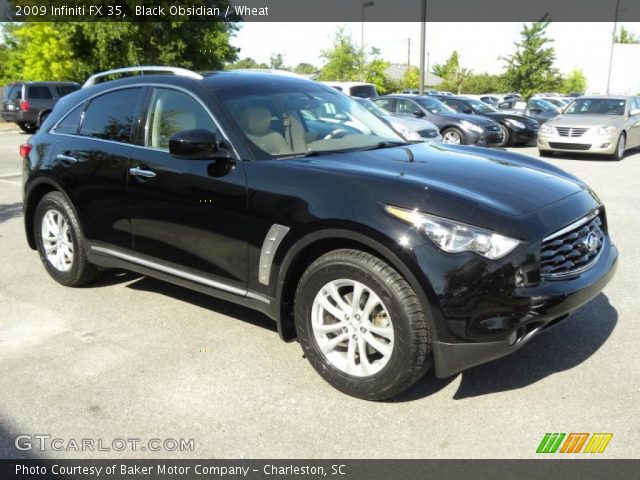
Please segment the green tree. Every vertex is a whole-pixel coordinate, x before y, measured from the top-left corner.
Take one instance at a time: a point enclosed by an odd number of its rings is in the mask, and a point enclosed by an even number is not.
[[[562,81],[561,92],[569,94],[572,93],[581,93],[586,91],[587,85],[587,81],[586,77],[581,69],[575,69],[566,77],[564,77]]]
[[[459,60],[459,53],[455,50],[444,64],[434,64],[432,68],[432,72],[444,80],[438,87],[440,90],[453,91],[457,93],[461,92],[464,81],[472,73],[469,69],[461,67]]]
[[[364,65],[365,73],[364,77],[366,82],[374,84],[378,93],[385,94],[397,89],[397,85],[389,77],[386,72],[390,65],[390,63],[380,58],[380,52],[377,48],[372,48],[371,53],[372,60]]]
[[[294,67],[293,70],[295,73],[302,74],[314,74],[318,72],[318,70],[314,65],[307,63],[303,62]]]
[[[257,63],[254,59],[249,57],[244,57],[246,58],[241,59],[226,66],[226,70],[241,69],[269,69],[269,65],[265,63]]]
[[[636,35],[627,30],[624,26],[621,26],[620,32],[615,39],[615,43],[626,44],[640,44],[640,38]]]
[[[275,54],[270,55],[270,68],[274,70],[285,70],[284,59],[284,58],[283,54],[279,53]]]
[[[420,77],[420,71],[418,67],[413,66],[409,66],[405,71],[400,82],[400,88],[403,89],[412,90],[419,89]]]
[[[355,81],[361,78],[362,53],[353,41],[352,37],[346,32],[344,28],[339,28],[336,33],[333,42],[333,48],[321,51],[321,57],[326,61],[321,70],[318,79],[328,81]]]
[[[470,94],[480,94],[504,92],[508,90],[505,85],[504,79],[502,75],[496,75],[485,73],[479,74],[469,74],[464,80],[461,86],[461,91]]]
[[[553,41],[546,36],[546,32],[549,22],[543,21],[524,26],[521,32],[521,41],[515,43],[516,51],[507,58],[503,58],[506,62],[505,81],[509,90],[515,91],[527,98],[540,91],[556,91],[561,87],[562,79],[554,65],[555,59],[555,50],[551,45]]]

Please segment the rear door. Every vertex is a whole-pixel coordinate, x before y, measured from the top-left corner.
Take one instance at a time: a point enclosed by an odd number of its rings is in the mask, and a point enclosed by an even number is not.
[[[128,161],[132,150],[132,135],[138,123],[143,87],[119,89],[101,94],[85,102],[74,109],[55,126],[52,132],[58,139],[54,152],[54,175],[62,181],[76,209],[86,238],[94,243],[111,245],[128,249],[132,249],[132,238],[129,209],[127,198]]]
[[[180,270],[181,276],[210,285],[213,280],[221,289],[233,292],[247,288],[247,189],[244,165],[241,161],[204,159],[188,160],[175,158],[168,152],[168,143],[171,136],[182,131],[200,129],[212,130],[220,138],[224,138],[210,110],[201,99],[189,93],[166,86],[151,88],[146,123],[141,132],[141,145],[134,148],[131,156],[129,186],[134,244],[135,251],[162,266]]]

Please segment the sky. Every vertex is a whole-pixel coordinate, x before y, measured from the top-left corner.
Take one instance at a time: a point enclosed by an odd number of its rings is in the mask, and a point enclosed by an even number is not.
[[[500,73],[505,63],[498,59],[513,53],[523,24],[518,22],[482,23],[426,23],[426,47],[430,64],[445,62],[454,49],[459,52],[461,65],[476,72]],[[252,22],[243,24],[231,44],[241,48],[240,58],[250,57],[259,62],[268,63],[271,53],[283,53],[286,66],[304,62],[322,66],[321,51],[331,47],[333,35],[339,27],[345,27],[352,35],[355,42],[360,43],[362,23],[290,23]],[[592,93],[604,92],[606,88],[613,24],[609,22],[594,23],[551,23],[547,30],[548,36],[553,39],[556,52],[556,66],[562,73],[568,73],[575,68],[581,68],[587,77],[589,84],[588,91]],[[384,59],[393,63],[407,64],[408,38],[411,45],[411,64],[418,66],[420,61],[420,23],[371,23],[364,23],[365,46],[379,48]],[[640,47],[631,50],[616,46],[611,88],[620,91],[638,88],[634,93],[640,91]],[[640,23],[622,23],[629,30],[640,35]]]

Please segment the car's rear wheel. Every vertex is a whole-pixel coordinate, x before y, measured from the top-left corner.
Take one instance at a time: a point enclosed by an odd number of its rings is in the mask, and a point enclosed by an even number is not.
[[[37,126],[33,123],[29,122],[18,122],[18,125],[20,129],[26,133],[33,133],[37,130]]]
[[[611,156],[612,159],[618,161],[624,158],[625,153],[626,149],[626,136],[624,132],[619,136],[616,146],[616,150],[615,151]]]
[[[95,279],[99,273],[98,268],[88,262],[86,255],[85,241],[74,211],[66,197],[61,192],[50,192],[43,197],[36,209],[34,221],[34,229],[38,251],[45,268],[52,278],[63,285],[73,287],[81,286]]]
[[[501,147],[504,148],[510,146],[511,144],[511,136],[509,131],[504,125],[500,124],[499,126],[503,136],[502,141],[494,145],[497,147]]]
[[[345,249],[327,253],[311,264],[301,278],[295,295],[295,320],[298,339],[308,360],[323,378],[339,390],[353,396],[370,400],[380,400],[397,395],[412,385],[428,370],[432,363],[430,334],[422,305],[414,291],[399,273],[385,262],[365,252]]]
[[[445,129],[442,133],[442,142],[450,144],[466,144],[466,138],[462,131],[453,127]]]

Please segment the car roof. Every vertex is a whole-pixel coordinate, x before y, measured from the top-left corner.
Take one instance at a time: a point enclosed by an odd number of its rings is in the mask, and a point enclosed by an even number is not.
[[[607,95],[601,94],[603,95],[583,95],[576,98],[583,99],[599,99],[620,100],[626,100],[634,98],[638,98],[637,97],[636,95]]]

